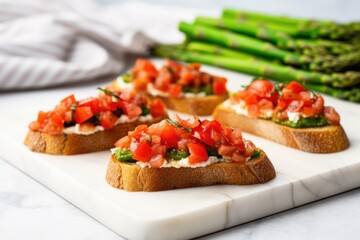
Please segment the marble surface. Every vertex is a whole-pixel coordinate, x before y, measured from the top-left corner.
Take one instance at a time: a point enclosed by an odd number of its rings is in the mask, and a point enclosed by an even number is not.
[[[0,108],[9,115],[0,120],[0,125],[9,127],[3,129],[0,138],[0,156],[23,171],[114,231],[130,239],[182,239],[202,236],[289,209],[360,186],[360,159],[354,157],[360,155],[360,129],[354,124],[360,120],[360,106],[326,97],[327,104],[335,106],[343,117],[342,122],[351,142],[351,147],[345,151],[333,154],[310,154],[286,147],[248,134],[243,134],[265,150],[277,170],[277,178],[267,184],[252,186],[216,186],[151,193],[129,193],[112,188],[103,181],[109,155],[108,151],[74,156],[52,156],[31,152],[21,144],[28,129],[18,126],[26,126],[36,114],[39,109],[50,109],[56,101],[72,91],[79,98],[96,94],[95,87],[101,85],[98,81],[88,85],[38,91],[4,94],[0,96]],[[95,239],[102,230],[106,232],[105,238],[117,237],[115,234],[71,205],[61,201],[53,193],[45,197],[32,193],[32,188],[26,189],[11,187],[11,180],[18,179],[6,177],[10,184],[5,181],[1,189],[4,212],[0,216],[0,225],[11,239],[25,235],[32,235],[37,239],[53,234],[57,237],[87,238],[93,230]],[[229,78],[229,88],[234,90],[250,80],[249,76],[210,67],[204,69]],[[268,221],[263,219],[249,224],[249,228],[243,226],[220,232],[203,238],[215,237],[236,238],[248,231],[250,235],[257,223]],[[310,226],[308,221],[295,220],[288,233],[278,232],[276,236],[287,236],[292,230],[300,227],[304,230]],[[35,228],[29,226],[33,221],[23,222],[22,215],[33,215],[29,209],[35,209],[38,221]],[[327,211],[322,217],[319,213],[318,224],[322,221],[328,222]],[[17,111],[10,106],[22,103],[23,111]],[[348,237],[356,237],[356,232],[346,231]],[[22,222],[24,231],[16,231]],[[265,228],[264,232],[257,236],[273,230]],[[50,225],[42,231],[44,223]],[[270,226],[275,223],[268,219]],[[4,163],[5,168],[12,168]],[[320,201],[316,206],[323,206]],[[353,212],[355,218],[360,216]],[[30,191],[26,195],[23,190]]]
[[[5,157],[4,152],[10,146],[3,129],[0,134],[0,162],[0,239],[125,239],[120,236],[84,212],[22,172],[7,163],[10,159]],[[360,188],[298,207],[201,237],[199,239],[328,239],[358,239],[360,235],[357,228],[360,221]],[[233,0],[213,1],[191,0],[173,1],[147,0],[151,2],[172,5],[218,9],[224,6],[235,6],[255,10],[276,13],[284,13],[298,16],[322,18],[330,18],[341,21],[359,20],[360,1],[354,0],[320,0],[316,1],[308,0],[300,1],[278,0],[239,1]],[[74,91],[80,97],[96,93],[93,89],[97,86],[106,83],[106,81],[93,83],[86,86],[77,86],[39,91],[0,94],[0,110],[7,110],[11,113],[9,117],[2,118],[2,126],[16,124],[10,116],[18,116],[18,111],[7,107],[15,102],[26,105],[23,122],[28,122],[40,108],[45,109],[52,107],[54,102],[51,100],[60,98],[70,91]],[[360,176],[358,169],[351,174],[351,168],[345,168],[343,173],[336,171],[336,175],[321,177],[331,188],[317,187],[312,185],[312,179],[301,186],[320,193],[324,196],[329,193],[323,190],[344,189],[341,179]],[[344,124],[349,124],[353,116],[359,116],[359,109],[353,109],[342,102],[331,99],[327,99],[346,115]],[[346,131],[352,134],[350,140],[359,142],[359,128],[354,124]],[[349,156],[354,159],[359,159],[359,152],[355,152]],[[110,0],[98,0],[98,2],[113,3],[122,1]],[[330,168],[335,167],[336,160],[328,164]],[[326,159],[320,159],[318,167],[320,168]],[[262,202],[267,203],[267,199],[252,199]],[[18,139],[23,138],[22,132],[18,131]],[[301,165],[295,165],[295,174]],[[314,196],[310,191],[309,198],[322,197]],[[296,156],[292,151],[286,156]],[[297,206],[301,203],[292,202],[293,206]],[[273,145],[264,145],[271,150]],[[297,197],[293,199],[307,200]],[[12,152],[19,149],[11,148]]]

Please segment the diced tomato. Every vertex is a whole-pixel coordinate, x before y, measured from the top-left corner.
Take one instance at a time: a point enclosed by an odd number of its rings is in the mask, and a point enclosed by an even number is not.
[[[62,104],[68,107],[72,105],[75,105],[76,104],[76,100],[74,94],[72,94],[68,96],[61,100],[61,104]]]
[[[318,95],[317,94],[315,102],[312,105],[312,106],[314,110],[315,115],[321,115],[323,113],[324,109],[324,100],[322,96]]]
[[[305,116],[310,117],[314,116],[315,114],[314,108],[312,107],[304,106],[302,110],[302,112]]]
[[[247,92],[245,92],[247,93],[243,95],[247,95],[243,98],[241,98],[245,101],[246,105],[248,105],[257,104],[261,98],[260,97],[257,93]]]
[[[265,99],[261,99],[258,103],[259,104],[257,104],[260,110],[270,110],[274,108],[273,103],[269,100]]]
[[[163,116],[165,114],[166,108],[165,110],[165,105],[163,103],[160,99],[156,98],[149,104],[150,110],[152,117],[156,118],[157,117]]]
[[[143,124],[140,125],[139,125],[131,132],[129,132],[129,137],[134,138],[137,140],[139,140],[143,133],[147,133],[147,129],[148,129],[147,125]]]
[[[33,131],[37,131],[40,130],[41,126],[41,124],[39,122],[35,121],[31,122],[29,125],[29,129]]]
[[[218,149],[218,153],[222,156],[226,156],[231,157],[233,153],[236,149],[236,146],[226,145],[221,145]]]
[[[203,144],[199,143],[189,143],[188,146],[189,151],[190,155],[188,158],[190,164],[195,164],[201,162],[207,161],[209,157],[205,147]]]
[[[117,141],[114,144],[115,147],[122,148],[128,148],[130,147],[131,139],[129,136],[124,136],[126,137],[121,138]]]
[[[215,79],[214,77],[214,81],[212,87],[213,93],[219,95],[225,94],[227,93],[226,84],[227,80],[224,78],[220,77],[216,77]]]
[[[118,107],[118,99],[114,100],[112,96],[106,95],[101,95],[100,100],[100,110],[101,112],[106,111],[115,111]]]
[[[245,152],[244,153],[246,157],[252,156],[253,152],[256,148],[256,146],[249,140],[245,140],[244,143],[245,148]]]
[[[295,100],[291,101],[287,109],[287,111],[292,112],[300,112],[301,109],[303,105],[303,101],[301,100]]]
[[[215,120],[211,121],[205,119],[205,120],[202,121],[200,125],[194,128],[193,127],[194,135],[194,136],[198,138],[205,143],[210,146],[214,147],[217,143],[221,141],[223,136],[223,130],[220,124],[220,123]]]
[[[81,124],[82,123],[89,119],[94,115],[91,109],[92,108],[88,106],[84,106],[82,107],[78,107],[76,108],[74,118],[76,122],[77,123]]]
[[[101,126],[106,130],[111,129],[114,125],[117,120],[117,116],[115,115],[110,111],[105,111],[100,114],[100,118],[99,118]]]
[[[73,117],[74,113],[73,115],[73,110],[68,110],[66,113],[65,111],[64,120],[67,124],[68,123],[72,122],[74,120]]]
[[[45,132],[49,134],[54,135],[61,133],[62,133],[62,131],[64,127],[59,125],[54,125],[50,123],[52,122],[48,122],[43,128],[43,132]]]
[[[340,123],[340,116],[333,107],[330,107],[328,106],[324,108],[324,115],[326,119],[330,124],[335,125],[339,125]]]
[[[47,118],[47,113],[42,111],[39,111],[37,119],[37,122],[41,124],[44,123]]]
[[[300,92],[307,91],[307,90],[304,86],[299,83],[295,81],[291,81],[291,82],[287,84],[284,88],[284,90],[290,90],[290,92],[292,92],[296,94],[299,94]]]
[[[155,155],[151,157],[149,161],[150,166],[154,168],[160,168],[163,164],[165,161],[164,155]]]
[[[236,151],[234,152],[233,153],[231,157],[231,159],[233,162],[242,163],[246,161],[246,156],[243,154]]]
[[[190,63],[189,65],[188,63],[188,68],[192,70],[200,70],[201,66],[201,64],[199,63]]]
[[[250,84],[247,90],[257,93],[259,96],[264,97],[270,97],[271,94],[274,90],[274,84],[267,80],[259,79],[257,80],[256,80],[251,83]]]
[[[145,71],[141,71],[137,73],[136,77],[132,83],[133,83],[134,89],[142,91],[146,91],[147,87],[147,84],[153,81],[157,75],[158,74],[154,75],[155,74],[151,73]]]
[[[181,94],[182,90],[182,86],[180,85],[174,84],[170,84],[168,92],[171,98],[172,97],[177,97]]]
[[[154,78],[157,74],[157,70],[151,61],[144,59],[140,59],[142,58],[136,60],[133,70],[132,68],[132,71],[134,73],[136,73],[142,71],[150,73]]]
[[[133,153],[133,159],[136,160],[143,162],[149,162],[151,158],[152,155],[151,150],[151,146],[145,141],[141,141],[138,145],[136,149]]]
[[[165,145],[155,144],[154,143],[151,147],[151,153],[153,156],[158,155],[166,156],[165,155],[167,149]]]
[[[80,107],[87,106],[91,108],[91,110],[94,115],[100,112],[100,100],[97,98],[93,97],[89,97],[80,101],[79,100],[78,107]]]
[[[230,135],[229,137],[232,144],[236,146],[238,149],[243,150],[244,150],[244,141],[243,143],[242,133],[241,129],[233,129],[233,130]]]
[[[169,88],[172,81],[172,75],[166,67],[163,67],[160,71],[158,75],[155,80],[154,85],[154,87],[163,91],[168,91]]]
[[[180,118],[177,114],[172,114],[170,117],[173,121],[178,123],[182,126],[186,128],[190,128],[191,129],[197,127],[199,124],[200,126],[200,120],[194,115],[190,116],[189,118],[185,119]]]
[[[126,89],[122,91],[120,95],[120,97],[121,99],[126,101],[130,101],[134,99],[136,95],[136,92],[134,90],[130,89]]]
[[[286,99],[282,98],[281,97],[278,101],[277,107],[276,108],[281,110],[285,110],[288,106],[290,104],[291,100]]]
[[[56,126],[63,127],[64,123],[64,121],[63,114],[60,112],[54,111],[52,111],[48,113],[49,121],[48,123],[51,125]]]
[[[185,66],[177,62],[173,61],[169,59],[165,59],[164,62],[164,66],[167,66],[171,68],[174,72],[179,72],[182,68],[186,67]]]
[[[176,136],[176,131],[175,127],[167,123],[164,128],[162,132],[161,131],[160,136],[168,148],[175,147],[177,147],[178,141],[179,140],[177,134]]]
[[[132,119],[139,116],[142,112],[141,108],[138,105],[131,103],[124,102],[124,106],[125,110],[124,108],[125,111],[124,111],[127,116],[128,114],[129,119]]]
[[[193,84],[200,74],[198,71],[196,71],[183,67],[185,68],[181,69],[179,76],[180,77],[179,82],[181,84],[186,86],[191,85]]]

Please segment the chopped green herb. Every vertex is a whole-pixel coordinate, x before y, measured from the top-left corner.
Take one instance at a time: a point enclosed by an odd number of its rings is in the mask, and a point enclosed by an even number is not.
[[[131,76],[129,75],[131,74],[124,74],[121,76],[123,81],[126,83],[130,83],[132,80]]]
[[[206,85],[202,87],[201,86],[200,92],[203,92],[207,95],[212,95],[213,93],[213,92],[212,88],[210,84],[208,84]]]
[[[133,155],[130,149],[124,148],[126,149],[116,149],[114,153],[115,157],[120,161],[122,161],[133,162],[132,157]]]
[[[97,89],[104,92],[106,95],[110,95],[112,97],[112,101],[115,102],[117,102],[120,97],[113,93],[113,92],[106,89],[104,89],[100,87],[97,88]]]
[[[186,93],[197,93],[198,92],[197,89],[196,89],[192,86],[183,86],[182,91]]]
[[[119,117],[124,114],[124,111],[120,108],[118,108],[114,111],[111,112],[118,117]]]
[[[68,107],[71,109],[72,112],[71,113],[72,122],[73,121],[75,120],[75,112],[78,106],[78,102],[76,102],[75,105],[72,105]]]
[[[259,149],[254,149],[253,153],[251,157],[251,159],[255,159],[259,157],[261,153],[261,150]]]
[[[308,118],[303,118],[296,122],[294,122],[287,120],[285,121],[281,120],[277,120],[273,119],[274,122],[282,125],[294,128],[299,128],[318,127],[328,125],[328,124],[327,120],[323,117],[312,117]]]
[[[167,122],[174,126],[189,132],[192,132],[192,129],[190,128],[185,127],[181,125],[177,122],[174,121],[170,119],[166,119]]]
[[[221,157],[221,155],[219,155],[216,148],[214,147],[206,146],[206,149],[209,156],[212,156]]]
[[[274,91],[275,91],[280,95],[278,96],[282,96],[282,90],[284,86],[284,84],[282,83],[277,83],[273,86],[275,87]]]
[[[176,160],[180,160],[189,156],[190,155],[188,151],[186,150],[181,150],[173,148],[166,150],[166,158]]]
[[[145,116],[150,114],[150,109],[147,105],[143,104],[142,106],[141,104],[141,109],[142,111],[141,116]]]

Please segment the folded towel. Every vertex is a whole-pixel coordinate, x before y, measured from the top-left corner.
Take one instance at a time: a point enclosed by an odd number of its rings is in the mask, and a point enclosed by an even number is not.
[[[206,11],[192,9],[164,7],[138,2],[100,6],[90,0],[75,1],[71,0],[52,1],[44,0],[27,0],[19,1],[9,0],[0,2],[0,90],[10,90],[39,88],[92,80],[102,76],[118,74],[125,69],[128,54],[147,54],[150,47],[156,42],[167,43],[178,43],[183,40],[183,36],[177,29],[177,25],[180,20],[186,20],[191,21],[196,14],[213,14]]]

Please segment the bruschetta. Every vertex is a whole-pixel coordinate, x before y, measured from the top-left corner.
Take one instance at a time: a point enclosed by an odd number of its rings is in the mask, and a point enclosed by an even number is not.
[[[140,94],[136,94],[134,90],[127,89],[120,92],[107,87],[106,89],[99,88],[100,92],[98,97],[91,97],[77,101],[73,94],[66,97],[52,110],[47,112],[41,111],[38,113],[37,120],[30,123],[29,130],[24,143],[33,151],[59,155],[69,155],[92,152],[111,149],[119,138],[128,134],[128,131],[133,130],[138,124],[151,124],[162,120],[168,116],[164,105],[158,98],[151,101],[145,96]]]
[[[145,91],[150,97],[158,97],[163,101],[167,108],[181,112],[190,114],[203,116],[210,115],[216,106],[228,98],[228,92],[226,86],[227,80],[223,77],[212,75],[200,70],[201,65],[197,63],[193,63],[186,65],[166,59],[164,60],[164,64],[158,70],[151,61],[143,59],[138,59],[129,73],[120,77],[114,82],[114,86],[134,88],[138,91]]]
[[[250,141],[243,138],[241,130],[223,126],[215,120],[200,120],[194,116],[186,120],[182,119],[175,114],[170,118],[149,126],[140,125],[133,131],[115,143],[116,147],[111,150],[112,154],[109,163],[106,175],[106,180],[111,186],[129,191],[158,191],[221,184],[244,185],[264,183],[274,178],[276,174],[273,165],[264,152]]]
[[[245,132],[257,135],[278,143],[307,152],[318,153],[328,153],[341,151],[349,147],[349,142],[345,132],[340,124],[340,116],[333,107],[325,106],[323,97],[307,89],[295,80],[287,84],[275,84],[270,81],[262,79],[259,79],[252,82],[245,90],[239,91],[231,96],[228,100],[218,106],[213,113],[212,117],[226,126],[240,128]]]

